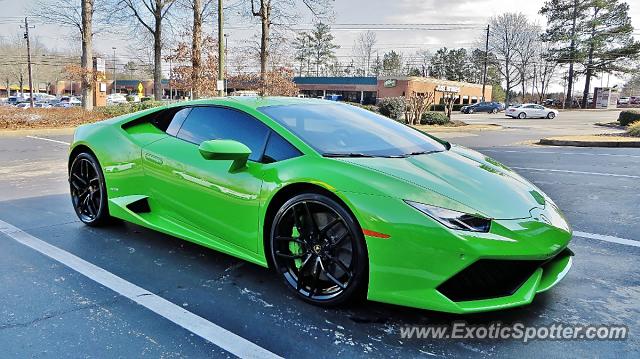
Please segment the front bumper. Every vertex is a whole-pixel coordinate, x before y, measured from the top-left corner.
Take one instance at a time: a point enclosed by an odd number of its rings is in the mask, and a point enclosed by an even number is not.
[[[366,237],[369,260],[369,285],[368,298],[375,301],[432,310],[454,313],[470,313],[502,309],[529,304],[536,294],[549,289],[565,276],[572,264],[571,253],[567,246],[571,238],[571,231],[562,217],[554,208],[540,209],[537,214],[546,214],[545,218],[554,218],[553,225],[531,218],[493,221],[491,229],[488,233],[463,232],[450,230],[409,207],[403,201],[389,197],[350,193],[346,197],[362,228],[389,235],[389,238]],[[484,277],[478,269],[478,263],[501,263],[501,271],[515,271],[518,265],[526,263],[516,278],[494,278],[494,292],[485,290],[492,278]],[[456,278],[469,281],[457,292],[445,289]],[[479,277],[474,281],[460,277],[470,273]]]

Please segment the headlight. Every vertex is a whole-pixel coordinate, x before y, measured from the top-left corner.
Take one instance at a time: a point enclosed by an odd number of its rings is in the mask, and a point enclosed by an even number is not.
[[[458,230],[478,232],[488,232],[491,224],[491,220],[483,217],[478,216],[434,206],[412,201],[404,200],[407,204],[437,221],[447,227],[453,229]]]

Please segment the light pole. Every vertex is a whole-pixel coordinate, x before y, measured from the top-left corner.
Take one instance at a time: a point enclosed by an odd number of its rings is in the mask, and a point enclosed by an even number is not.
[[[222,97],[224,94],[224,81],[225,77],[223,72],[225,61],[224,62],[225,49],[223,25],[223,0],[218,0],[218,42],[219,49],[218,78],[218,95]]]
[[[227,60],[228,56],[228,40],[229,34],[225,33],[224,32],[225,44],[225,60]],[[228,61],[225,61],[225,69],[224,67],[225,73],[225,79],[228,75],[228,69],[227,71],[228,66],[228,64],[227,66]],[[225,89],[226,91],[226,88]]]
[[[117,85],[116,76],[116,47],[112,47],[113,51],[113,87],[112,91],[114,94],[118,91],[116,89]]]

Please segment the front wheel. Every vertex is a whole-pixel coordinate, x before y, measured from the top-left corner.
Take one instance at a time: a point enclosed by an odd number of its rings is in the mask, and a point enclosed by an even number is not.
[[[272,260],[277,271],[283,278],[286,286],[300,298],[312,304],[327,306],[339,305],[361,296],[366,288],[368,260],[362,232],[352,215],[341,205],[329,197],[313,192],[296,196],[284,203],[275,216],[270,237],[270,248]]]
[[[554,112],[549,112],[547,116],[548,119],[554,119],[555,117],[556,116]]]
[[[495,108],[491,110],[492,115],[493,114],[495,114],[499,111]]]
[[[84,223],[90,226],[98,226],[106,224],[110,218],[107,202],[107,195],[104,177],[99,164],[95,157],[89,153],[84,152],[77,155],[73,161],[69,173],[69,181],[72,204],[79,219]]]

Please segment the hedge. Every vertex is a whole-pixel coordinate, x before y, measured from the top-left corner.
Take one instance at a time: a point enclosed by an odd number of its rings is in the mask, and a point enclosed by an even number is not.
[[[621,112],[618,119],[619,123],[623,126],[627,126],[637,121],[640,121],[640,112],[636,110],[626,110]]]
[[[422,116],[420,123],[420,124],[427,125],[444,125],[450,122],[449,119],[444,113],[440,112],[425,112]]]
[[[94,108],[94,111],[105,115],[109,117],[113,117],[127,114],[148,109],[159,106],[163,105],[165,103],[158,101],[143,101],[145,102],[130,103],[113,105],[102,107],[98,107]]]

